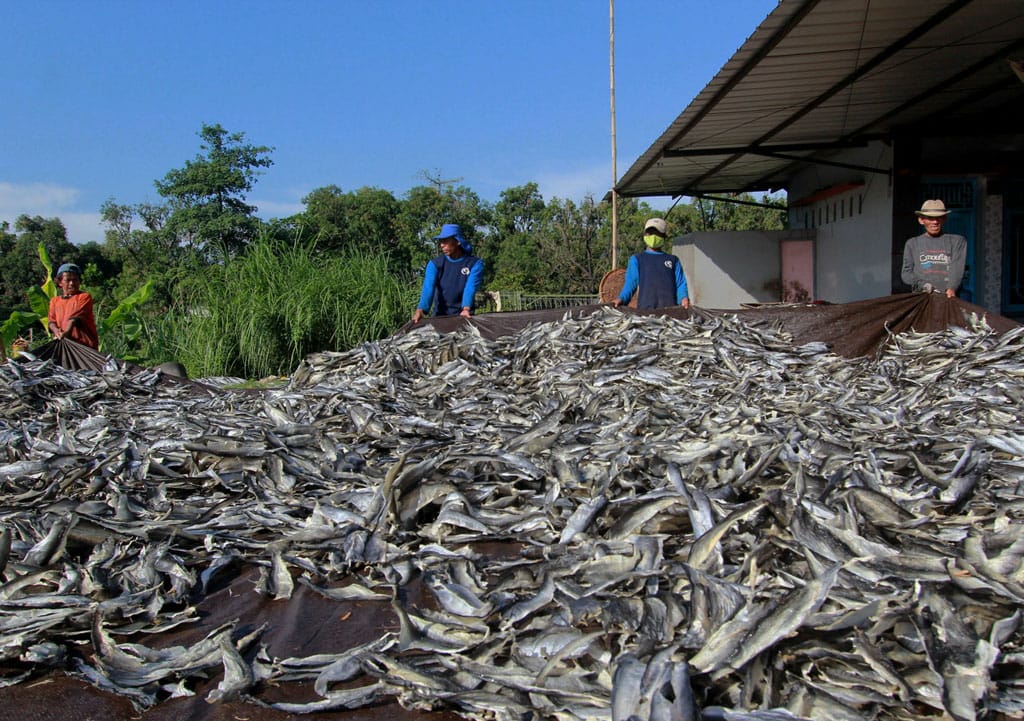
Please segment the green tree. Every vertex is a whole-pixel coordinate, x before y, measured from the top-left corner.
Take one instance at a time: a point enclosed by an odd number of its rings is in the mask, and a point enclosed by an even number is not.
[[[318,250],[324,252],[357,251],[376,254],[385,254],[396,271],[403,272],[409,269],[413,248],[402,242],[395,225],[399,215],[401,204],[390,192],[379,188],[365,187],[353,192],[344,192],[337,186],[331,185],[314,190],[303,199],[306,210],[292,221],[302,229],[304,236],[315,238]]]
[[[182,245],[206,254],[219,253],[229,255],[240,252],[256,237],[261,225],[255,214],[256,208],[244,202],[246,193],[251,190],[260,171],[272,165],[269,155],[273,148],[245,143],[244,133],[230,133],[218,124],[204,125],[199,134],[203,141],[200,147],[203,152],[185,164],[184,168],[171,170],[155,184],[160,195],[168,199],[170,213],[166,220],[166,227]]]
[[[787,219],[785,199],[765,195],[760,200],[748,193],[734,194],[727,199],[707,198],[694,198],[692,204],[700,220],[700,227],[696,230],[709,231],[778,230],[785,229]],[[773,206],[769,208],[753,205],[758,203]]]
[[[427,176],[432,185],[412,187],[401,202],[401,210],[395,223],[400,243],[409,248],[412,268],[417,273],[422,272],[427,261],[438,253],[438,245],[433,239],[444,223],[456,223],[460,225],[464,236],[473,246],[473,252],[487,260],[486,237],[479,231],[491,224],[492,208],[467,187],[454,185],[454,181],[440,180]]]
[[[6,317],[12,309],[13,304],[7,293],[8,287],[8,282],[3,275],[4,265],[3,261],[11,255],[15,246],[18,237],[10,231],[10,225],[6,220],[0,223],[0,317]]]
[[[630,255],[643,250],[642,231],[646,220],[651,217],[664,217],[666,213],[662,211],[654,211],[648,206],[634,198],[623,198],[619,197],[617,210],[618,222],[617,228],[618,236],[616,259],[616,267],[625,268]],[[602,240],[611,248],[611,212],[612,208],[610,203],[604,202],[601,204],[604,212],[604,225],[602,229]],[[612,269],[610,262],[604,271]],[[670,233],[675,234],[674,229],[670,228]]]
[[[488,237],[488,250],[485,260],[485,277],[497,287],[510,290],[540,291],[546,280],[547,270],[537,233],[543,226],[548,213],[536,183],[531,182],[522,186],[512,187],[502,191],[500,198],[493,211],[492,233]]]
[[[596,293],[602,276],[610,269],[610,204],[598,203],[588,195],[579,205],[571,200],[552,199],[547,208],[549,220],[545,231],[541,236],[541,252],[547,260],[548,270],[543,287],[546,292],[580,294]]]
[[[544,219],[546,210],[544,200],[535,182],[530,182],[525,185],[508,188],[500,193],[500,199],[494,208],[493,221],[497,235],[509,237],[518,234],[527,234],[535,230]]]
[[[101,217],[106,226],[104,253],[111,263],[120,268],[117,276],[109,280],[107,286],[109,294],[120,301],[148,281],[153,283],[153,302],[151,307],[159,308],[169,306],[177,279],[186,272],[185,263],[189,253],[178,244],[177,236],[165,225],[171,209],[167,206],[144,203],[133,206],[117,203],[110,198],[101,205]]]
[[[83,282],[93,299],[98,313],[102,313],[111,304],[117,293],[118,282],[122,275],[122,265],[119,260],[111,256],[105,244],[90,241],[77,247],[77,261],[83,271]]]
[[[4,253],[0,260],[0,286],[2,290],[2,304],[8,308],[29,309],[25,292],[29,287],[41,285],[46,278],[46,270],[40,262],[37,250],[41,243],[49,255],[57,263],[72,262],[79,263],[79,249],[68,241],[65,227],[59,218],[45,219],[39,216],[20,215],[15,222],[16,235],[11,235],[5,222],[2,237]]]
[[[6,254],[12,250],[17,237],[16,235],[10,232],[10,224],[6,221],[0,221],[0,254]]]

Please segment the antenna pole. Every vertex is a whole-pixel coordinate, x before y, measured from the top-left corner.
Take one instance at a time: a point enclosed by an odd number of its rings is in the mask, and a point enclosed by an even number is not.
[[[610,32],[610,99],[611,121],[611,158],[612,180],[611,198],[612,208],[611,221],[612,225],[611,238],[611,262],[612,270],[617,269],[618,223],[617,171],[616,117],[615,100],[615,73],[614,50],[614,0],[609,0]]]

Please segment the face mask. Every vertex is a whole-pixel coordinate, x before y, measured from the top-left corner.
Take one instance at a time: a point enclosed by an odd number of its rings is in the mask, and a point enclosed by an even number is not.
[[[653,234],[644,235],[644,241],[647,246],[653,249],[657,249],[661,246],[665,239],[657,235]]]

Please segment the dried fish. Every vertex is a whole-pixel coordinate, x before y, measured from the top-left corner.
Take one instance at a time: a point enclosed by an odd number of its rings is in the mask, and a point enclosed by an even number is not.
[[[922,716],[976,718],[1024,710],[1024,629],[1024,330],[997,335],[980,320],[966,329],[902,334],[872,358],[840,358],[819,342],[796,346],[781,328],[749,323],[732,314],[694,312],[682,319],[599,308],[487,340],[470,323],[444,336],[429,325],[346,351],[310,355],[280,389],[238,390],[217,382],[166,381],[121,367],[75,372],[32,358],[0,364],[0,660],[0,685],[11,687],[59,668],[145,709],[220,674],[206,701],[245,701],[296,713],[359,708],[391,698],[411,709],[447,709],[473,719],[766,719],[834,718],[897,721]],[[205,608],[230,584],[234,600],[277,607],[308,601],[346,613],[368,609],[391,620],[373,641],[354,640],[329,652],[282,658],[246,650],[274,628],[204,627]],[[320,700],[278,703],[268,688],[309,683]],[[192,632],[186,646],[174,630]]]

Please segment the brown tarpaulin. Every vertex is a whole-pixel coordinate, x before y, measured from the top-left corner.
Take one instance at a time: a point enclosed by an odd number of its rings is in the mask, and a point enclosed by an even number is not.
[[[73,370],[103,370],[111,361],[111,357],[103,354],[96,350],[67,338],[59,338],[51,341],[35,349],[31,354],[40,359],[51,359],[60,366]]]
[[[272,656],[280,658],[343,651],[398,627],[388,601],[331,601],[299,584],[291,599],[275,601],[256,591],[258,569],[242,566],[196,603],[198,623],[159,635],[159,647],[194,644],[223,624],[237,620],[239,629],[267,625],[261,639]],[[103,691],[60,672],[51,672],[0,690],[0,721],[115,720],[140,719],[144,721],[274,721],[304,718],[371,721],[453,721],[460,718],[451,712],[412,712],[392,703],[351,711],[320,712],[307,717],[285,713],[238,700],[209,704],[204,698],[219,682],[223,673],[215,673],[188,698],[171,698],[143,712],[135,711],[127,699]],[[656,314],[685,318],[693,314],[735,314],[754,324],[780,324],[798,344],[815,341],[829,343],[837,353],[850,357],[874,353],[893,332],[942,330],[951,325],[965,326],[971,313],[984,318],[996,332],[1005,332],[1020,325],[969,303],[936,295],[906,294],[841,305],[811,306],[771,306],[733,311],[671,308],[655,311],[624,310],[631,313]],[[532,323],[554,321],[566,315],[577,317],[595,312],[601,305],[574,308],[476,316],[469,320],[457,317],[425,319],[422,323],[447,333],[471,322],[485,338],[494,338],[513,333]],[[260,694],[265,701],[309,702],[318,698],[310,685],[292,684]],[[75,346],[68,351],[69,362],[97,362],[92,350]],[[426,593],[411,599],[412,605],[424,602]],[[398,332],[413,329],[409,323]]]
[[[891,335],[910,331],[937,332],[952,326],[966,327],[971,316],[982,318],[998,333],[1003,333],[1020,324],[984,308],[956,298],[950,300],[941,294],[908,293],[837,305],[772,305],[736,310],[719,310],[675,307],[652,310],[620,309],[624,312],[687,318],[693,315],[735,315],[752,325],[778,325],[791,335],[795,343],[825,342],[837,353],[845,357],[865,356],[875,353]],[[566,315],[578,318],[592,313],[603,306],[590,305],[569,308],[479,315],[468,320],[458,316],[423,319],[420,324],[430,324],[440,332],[450,332],[468,323],[476,327],[484,338],[493,339],[516,332],[530,324],[555,321]],[[417,327],[409,322],[398,332],[407,332]]]
[[[356,601],[343,603],[326,598],[298,583],[290,600],[273,600],[257,591],[259,571],[252,567],[237,568],[237,575],[211,590],[197,605],[197,616],[203,620],[178,631],[161,633],[158,638],[141,640],[156,647],[186,646],[202,641],[210,631],[236,620],[239,632],[267,625],[259,639],[272,657],[283,658],[334,653],[377,639],[388,631],[398,631],[397,621],[387,601]],[[417,712],[404,709],[396,701],[351,711],[325,711],[304,715],[287,713],[241,700],[210,703],[205,698],[222,680],[222,671],[196,686],[194,696],[168,699],[142,712],[135,710],[127,698],[100,690],[84,681],[55,672],[0,690],[0,721],[279,721],[309,718],[326,721],[460,721],[461,717],[451,712]],[[259,695],[264,702],[309,703],[320,699],[310,684],[289,683],[262,691]],[[411,596],[410,603],[421,606],[424,598]],[[414,595],[421,589],[414,583],[410,588]]]

